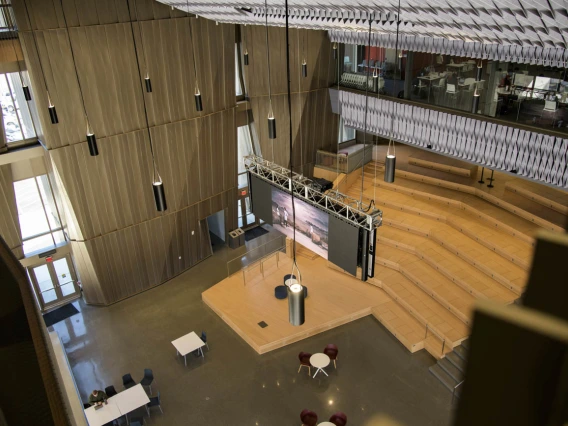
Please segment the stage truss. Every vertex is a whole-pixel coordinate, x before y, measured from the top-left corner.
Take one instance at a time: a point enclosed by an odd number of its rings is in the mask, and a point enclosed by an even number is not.
[[[323,193],[315,189],[313,181],[301,175],[294,172],[290,180],[290,170],[255,155],[243,157],[246,170],[259,178],[288,193],[293,192],[294,196],[346,222],[369,231],[376,229],[382,225],[382,211],[374,207],[374,203],[370,205],[363,203],[356,199],[335,190],[329,190]]]

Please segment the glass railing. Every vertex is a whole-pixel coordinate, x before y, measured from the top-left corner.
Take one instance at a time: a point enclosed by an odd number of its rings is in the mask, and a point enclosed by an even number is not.
[[[261,245],[244,252],[240,255],[232,259],[227,262],[227,269],[228,277],[243,270],[243,276],[246,276],[245,271],[258,265],[259,270],[262,271],[262,261],[273,255],[285,253],[286,247],[286,238],[283,234]]]

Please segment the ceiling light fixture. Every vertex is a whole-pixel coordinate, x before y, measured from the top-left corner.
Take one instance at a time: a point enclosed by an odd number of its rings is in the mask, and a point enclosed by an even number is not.
[[[29,11],[28,6],[26,1],[24,1],[24,4],[28,21],[30,24],[30,28],[36,51],[44,84],[47,95],[48,101],[48,110],[50,118],[52,124],[58,124],[58,118],[55,106],[52,102],[49,93],[49,91],[41,58],[36,37],[35,32],[31,25],[31,20]]]
[[[294,268],[297,269],[299,281],[294,278],[287,279],[288,290],[289,322],[294,326],[301,326],[305,321],[305,290],[301,284],[301,274],[296,262],[296,222],[294,196],[294,190],[290,184],[292,207],[293,241],[293,264],[291,277],[294,277]],[[293,161],[294,157],[293,152],[292,112],[291,101],[291,89],[290,56],[289,29],[288,14],[289,16],[288,0],[285,0],[285,6],[286,14],[285,18],[286,28],[286,60],[287,82],[287,94],[289,125],[289,139],[290,161],[290,183],[293,179]]]
[[[152,162],[153,176],[152,184],[155,203],[157,211],[161,212],[165,211],[167,207],[165,191],[162,179],[157,169],[153,147],[152,136],[150,130],[146,102],[146,98],[144,95],[144,87],[140,79],[140,87],[142,94],[144,113],[151,157]],[[139,75],[141,74],[140,62],[138,52],[133,23],[132,19],[130,19],[130,23],[133,43],[135,56]],[[130,2],[127,2],[128,12],[128,16],[131,16],[130,6]]]
[[[189,17],[189,1],[187,0],[186,1],[188,17],[188,22],[190,33],[192,49],[192,53],[194,69],[195,83],[195,92],[194,94],[196,111],[200,112],[203,111],[203,106],[201,94],[199,88],[197,73],[197,69],[195,55],[195,50],[194,37],[192,29],[191,21],[191,17]]]
[[[91,156],[98,156],[99,153],[95,134],[93,132],[89,121],[82,89],[73,48],[70,37],[68,24],[66,18],[65,9],[63,6],[63,0],[60,0],[63,19],[64,19],[65,31],[67,35],[68,40],[71,52],[71,58],[73,62],[76,77],[80,95],[81,101],[86,122],[86,127],[87,129],[86,136],[89,152]]]
[[[265,21],[266,41],[267,59],[268,79],[269,99],[268,122],[268,135],[269,139],[276,139],[276,121],[273,110],[272,106],[271,91],[271,83],[270,60],[270,51],[268,33],[268,15],[267,0],[265,0]],[[273,156],[272,162],[274,160],[274,146],[272,146]],[[288,15],[288,12],[285,13]]]

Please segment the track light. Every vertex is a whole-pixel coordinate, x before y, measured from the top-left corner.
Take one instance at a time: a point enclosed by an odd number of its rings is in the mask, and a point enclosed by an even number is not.
[[[305,294],[304,287],[295,279],[288,279],[286,283],[288,287],[288,295],[289,317],[289,322],[294,326],[298,326],[302,325],[305,321]]]
[[[302,75],[303,77],[307,77],[307,63],[305,57],[302,62]]]
[[[333,52],[333,58],[336,59],[337,59],[338,55],[337,51],[338,47],[337,43],[335,41],[332,46]]]
[[[276,121],[271,106],[270,109],[268,116],[268,127],[269,139],[276,139]]]
[[[31,93],[28,86],[27,85],[23,85],[25,86],[22,86],[23,91],[26,101],[30,101],[32,100]]]
[[[162,212],[167,210],[167,205],[166,201],[164,188],[163,183],[160,176],[158,174],[158,179],[154,179],[153,186],[153,190],[156,206],[157,211]]]
[[[48,98],[49,106],[48,108],[51,121],[52,124],[58,124],[58,118],[55,106],[52,103],[48,92]]]
[[[243,57],[244,55],[244,65],[248,66],[249,64],[249,56],[248,51],[249,50],[245,49],[244,53]]]
[[[149,93],[153,92],[152,91],[152,86],[150,78],[148,74],[147,74],[144,80],[145,80],[146,91]]]
[[[195,94],[195,99],[196,111],[201,112],[199,111],[203,111],[203,108],[201,95],[198,87],[196,85]]]

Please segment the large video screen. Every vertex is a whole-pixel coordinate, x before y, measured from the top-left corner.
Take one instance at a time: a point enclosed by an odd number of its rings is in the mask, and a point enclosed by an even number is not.
[[[295,226],[296,232],[296,241],[300,244],[324,258],[328,260],[328,236],[329,218],[328,214],[314,207],[303,201],[296,198],[294,200],[296,221],[293,220],[291,195],[272,187],[272,211],[273,227],[293,239],[293,231]]]

